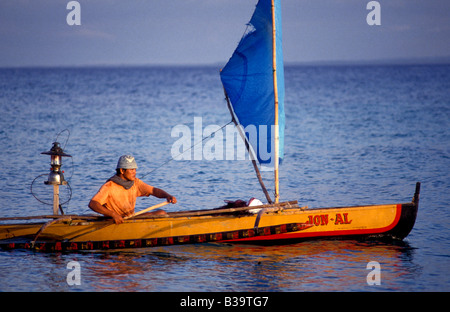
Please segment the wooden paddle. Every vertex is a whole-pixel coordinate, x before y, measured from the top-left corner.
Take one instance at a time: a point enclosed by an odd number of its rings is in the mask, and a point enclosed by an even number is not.
[[[161,203],[160,203],[142,210],[131,215],[123,218],[124,220],[129,219],[142,214],[150,211],[161,207],[168,204],[170,202],[166,201]]]
[[[166,201],[161,203],[160,203],[142,210],[131,215],[123,218],[124,220],[129,219],[147,212],[158,208],[168,204],[170,202]],[[73,237],[67,240],[70,241],[82,236],[99,230],[109,226],[115,224],[114,221],[111,221],[99,227],[93,229],[85,233],[82,233]]]

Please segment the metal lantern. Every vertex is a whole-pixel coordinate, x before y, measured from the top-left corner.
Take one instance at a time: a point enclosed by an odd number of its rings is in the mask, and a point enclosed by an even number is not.
[[[53,191],[53,213],[58,215],[59,205],[59,185],[66,185],[67,183],[64,178],[63,172],[61,171],[62,161],[62,157],[73,157],[70,155],[65,153],[61,147],[59,142],[53,142],[53,147],[48,151],[40,153],[51,156],[51,171],[48,176],[48,180],[43,183],[54,186]]]

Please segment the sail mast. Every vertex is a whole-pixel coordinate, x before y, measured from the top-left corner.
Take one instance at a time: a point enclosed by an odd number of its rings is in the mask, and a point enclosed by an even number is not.
[[[279,138],[278,105],[278,92],[277,83],[276,60],[276,30],[275,9],[275,5],[274,0],[271,1],[272,15],[272,24],[273,28],[272,37],[272,41],[273,67],[273,74],[274,96],[274,108],[275,112],[274,121],[274,162],[274,169],[275,191],[275,203],[279,203],[279,142]]]

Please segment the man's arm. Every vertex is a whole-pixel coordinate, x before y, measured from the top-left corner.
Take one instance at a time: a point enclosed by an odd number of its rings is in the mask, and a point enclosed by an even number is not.
[[[158,198],[166,198],[168,202],[174,204],[177,202],[176,198],[163,190],[158,188],[154,187],[151,195],[152,195]]]
[[[108,209],[95,200],[91,200],[88,206],[94,211],[96,212],[112,218],[114,218],[113,219],[116,225],[117,224],[123,223],[124,220],[123,219],[120,215],[113,211]]]

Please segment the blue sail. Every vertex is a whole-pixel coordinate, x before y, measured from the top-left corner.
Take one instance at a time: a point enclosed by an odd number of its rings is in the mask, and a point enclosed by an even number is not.
[[[220,74],[223,85],[231,103],[235,116],[246,132],[247,139],[254,151],[260,164],[274,166],[274,142],[275,106],[273,74],[273,33],[271,0],[259,0],[245,33],[232,56]],[[284,75],[282,45],[281,9],[280,0],[275,0],[276,60],[276,70],[278,97],[279,150],[279,156],[280,162],[284,155],[284,132],[285,124],[284,101]]]

